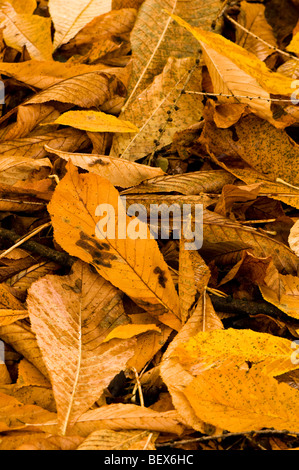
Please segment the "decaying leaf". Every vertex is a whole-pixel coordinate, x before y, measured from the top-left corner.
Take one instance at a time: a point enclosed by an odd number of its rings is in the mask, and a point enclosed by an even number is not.
[[[81,29],[95,17],[107,12],[111,9],[111,0],[84,0],[84,2],[78,0],[71,3],[65,2],[61,0],[49,0],[49,9],[55,28],[54,48],[57,48],[71,39],[75,36],[77,32]]]
[[[98,399],[115,375],[125,368],[127,361],[133,354],[133,340],[117,340],[103,345],[103,341],[112,325],[126,321],[126,319],[119,294],[114,287],[96,274],[92,273],[87,265],[80,263],[68,278],[51,276],[42,278],[31,286],[29,293],[28,301],[30,320],[50,376],[57,405],[59,424],[64,435],[67,427],[72,424]],[[109,321],[106,315],[108,309],[110,316]],[[98,326],[104,321],[103,327]]]
[[[158,176],[165,174],[160,168],[152,167],[140,164],[126,160],[103,155],[76,154],[54,149],[48,146],[45,146],[46,150],[57,155],[67,161],[71,158],[72,164],[108,179],[113,185],[124,188],[137,185],[143,181]]]
[[[171,327],[178,330],[180,326],[178,298],[167,266],[160,252],[156,241],[150,237],[149,229],[145,223],[128,217],[121,201],[119,206],[119,193],[108,180],[94,174],[80,175],[72,164],[68,161],[68,173],[58,186],[50,203],[49,208],[57,242],[70,253],[92,264],[101,275],[134,299],[135,302],[156,316],[161,321]],[[105,204],[104,208],[113,211],[112,228],[104,235],[105,226],[107,221],[101,227],[97,213],[99,204]],[[138,229],[143,230],[143,238],[137,238],[133,233]],[[129,230],[133,234],[131,238],[120,235]]]

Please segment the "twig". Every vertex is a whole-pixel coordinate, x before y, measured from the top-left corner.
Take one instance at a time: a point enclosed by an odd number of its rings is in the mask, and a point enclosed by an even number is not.
[[[210,295],[212,303],[216,311],[217,310],[226,313],[238,314],[253,315],[264,314],[276,318],[280,318],[284,315],[283,311],[282,311],[273,305],[264,301],[263,302],[243,300],[237,299],[233,299],[229,296],[225,298],[213,295]],[[296,321],[294,318],[292,321]],[[299,323],[298,319],[297,322]]]
[[[16,248],[21,245],[28,240],[33,237],[38,233],[45,228],[50,226],[52,222],[48,222],[44,224],[33,230],[27,235],[24,237],[23,237],[12,246],[11,247],[0,254],[0,259],[5,257],[12,251]]]
[[[139,393],[140,405],[142,407],[144,407],[144,402],[142,390],[140,380],[138,374],[138,373],[135,367],[132,367],[132,369],[134,373],[136,381],[136,386],[134,388],[133,395],[135,395],[135,388],[137,388]]]
[[[63,266],[69,267],[73,264],[74,260],[71,256],[64,252],[59,252],[55,250],[31,240],[30,240],[23,243],[23,248],[31,252],[39,255],[43,257],[51,260]],[[21,238],[14,232],[0,227],[0,237],[3,239],[8,240],[14,243],[18,241]]]
[[[265,429],[261,430],[254,431],[234,432],[229,432],[216,435],[212,436],[205,436],[183,440],[165,442],[160,444],[156,442],[156,447],[173,447],[178,445],[182,445],[197,442],[202,442],[212,440],[224,439],[228,437],[233,437],[248,436],[274,434],[283,435],[287,434],[295,437],[299,437],[299,432],[294,432],[286,430]]]
[[[236,26],[241,29],[245,32],[250,35],[255,39],[261,42],[274,51],[275,51],[281,54],[297,61],[299,61],[299,58],[272,45],[267,42],[258,36],[251,32],[246,28],[236,21],[229,15],[225,13],[225,17],[232,23]]]

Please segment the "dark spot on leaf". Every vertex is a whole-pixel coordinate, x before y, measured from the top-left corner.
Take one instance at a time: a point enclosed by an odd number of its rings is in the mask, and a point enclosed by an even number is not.
[[[73,286],[66,284],[62,284],[63,289],[68,290],[74,291],[73,292],[78,294],[82,292],[82,281],[81,279],[77,279],[75,282],[75,285]]]
[[[102,266],[110,268],[111,266],[111,261],[116,259],[118,257],[104,250],[110,251],[110,246],[106,243],[101,243],[88,236],[84,232],[80,232],[80,239],[75,244],[91,255],[93,259],[92,264],[98,266]]]
[[[165,271],[160,268],[161,267],[157,267],[159,266],[155,267],[153,272],[156,274],[158,274],[158,282],[161,287],[165,288],[167,280],[167,277],[165,275]]]
[[[91,167],[98,164],[98,165],[105,166],[111,164],[108,162],[106,162],[100,158],[97,159],[93,162],[89,164],[89,167]]]

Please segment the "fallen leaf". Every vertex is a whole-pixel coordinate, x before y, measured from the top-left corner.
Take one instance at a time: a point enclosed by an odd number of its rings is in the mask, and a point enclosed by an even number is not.
[[[79,261],[73,268],[73,273],[69,276],[47,276],[34,283],[29,290],[29,295],[27,301],[32,328],[35,334],[51,379],[58,412],[58,419],[61,433],[65,434],[67,427],[75,422],[98,399],[114,377],[125,367],[128,360],[134,353],[133,346],[134,340],[123,341],[119,340],[112,341],[108,344],[102,344],[109,330],[109,325],[121,322],[126,320],[120,296],[116,289],[98,275],[91,272],[88,265]],[[111,312],[107,319],[107,308]],[[61,364],[61,357],[65,358]]]
[[[33,15],[30,13],[18,13],[9,2],[1,2],[0,9],[0,26],[4,28],[3,33],[7,45],[16,49],[21,52],[25,45],[32,59],[41,60],[52,60],[52,44],[50,31],[51,29],[51,20],[37,15]]]
[[[54,122],[56,124],[68,125],[75,128],[92,132],[108,132],[131,133],[135,133],[140,130],[133,124],[131,122],[122,120],[112,115],[97,111],[68,111],[57,118]]]
[[[49,0],[49,11],[55,27],[54,45],[54,49],[56,49],[74,37],[79,30],[80,30],[95,17],[107,12],[111,9],[111,0],[83,0],[76,0],[71,3],[60,0]]]
[[[147,225],[137,219],[130,219],[126,214],[123,207],[118,208],[119,200],[119,193],[108,180],[94,174],[80,175],[72,164],[68,162],[68,173],[59,184],[56,189],[48,208],[52,221],[57,242],[70,253],[92,264],[103,277],[122,290],[138,304],[153,314],[162,322],[175,329],[180,329],[178,298],[167,266],[160,252],[156,241],[150,237]],[[115,213],[115,232],[103,238],[98,229],[99,218],[95,215],[98,206],[105,203],[110,205]],[[138,238],[120,237],[117,230],[127,230],[132,222],[136,221],[141,229],[145,231],[146,238]],[[123,214],[123,224],[121,214]],[[98,240],[95,239],[96,233]]]

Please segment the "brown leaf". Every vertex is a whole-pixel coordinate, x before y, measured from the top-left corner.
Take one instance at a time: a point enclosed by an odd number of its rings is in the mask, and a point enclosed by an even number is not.
[[[53,100],[65,103],[69,103],[86,108],[102,106],[105,102],[111,100],[115,94],[123,97],[125,93],[125,88],[121,81],[114,75],[100,71],[96,71],[69,78],[50,87],[34,96],[26,102],[26,107],[30,104],[37,104],[46,103]]]
[[[127,361],[134,354],[133,345],[135,340],[116,340],[103,344],[104,340],[112,325],[120,324],[126,321],[120,296],[116,289],[98,275],[91,272],[88,265],[79,261],[73,268],[72,274],[68,276],[47,276],[34,283],[30,289],[27,301],[32,327],[35,334],[50,376],[57,405],[59,425],[63,435],[66,431],[68,425],[72,424],[98,399],[115,375],[125,368]]]
[[[44,147],[50,152],[55,154],[67,161],[70,159],[74,165],[87,170],[91,173],[97,174],[109,180],[113,185],[125,188],[130,186],[134,186],[140,183],[144,180],[149,179],[158,175],[162,175],[165,173],[159,168],[151,167],[146,165],[140,164],[122,159],[112,157],[108,157],[104,155],[88,154],[76,154],[53,149],[48,146]]]

